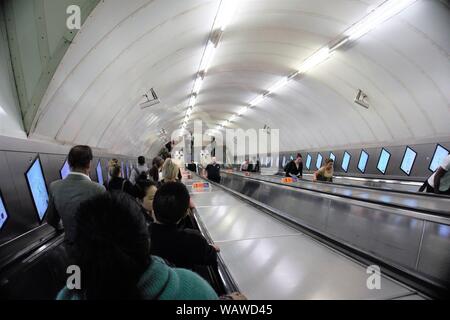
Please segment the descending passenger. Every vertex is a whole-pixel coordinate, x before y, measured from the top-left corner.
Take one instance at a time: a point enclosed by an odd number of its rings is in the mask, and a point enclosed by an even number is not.
[[[111,177],[111,179],[108,184],[108,191],[120,191],[125,192],[134,197],[136,195],[135,193],[135,189],[133,185],[129,180],[125,179],[122,177],[121,166],[119,163],[113,163],[110,169],[109,173]]]
[[[156,223],[152,224],[151,230],[152,248],[152,254],[163,258],[179,267],[193,268],[197,265],[206,265],[217,266],[217,257],[218,247],[209,244],[203,236],[198,231],[190,229],[180,229],[177,224],[187,216],[190,203],[190,195],[184,184],[171,182],[163,185],[156,193],[153,204],[154,212],[156,219]]]
[[[96,197],[81,204],[77,216],[74,262],[82,271],[81,282],[81,290],[70,290],[66,287],[61,290],[56,299],[61,300],[134,299],[151,300],[201,300],[218,299],[217,295],[208,283],[194,273],[188,270],[171,268],[160,258],[151,256],[151,244],[148,230],[146,226],[138,204],[130,197],[122,193],[107,194]]]
[[[244,172],[248,171],[249,164],[249,160],[245,160],[242,164],[240,170],[240,171]]]
[[[187,167],[189,171],[197,173],[197,166],[195,162],[194,161],[193,159],[190,164],[189,163]]]
[[[108,188],[108,184],[111,179],[112,178],[110,174],[111,170],[111,168],[115,165],[120,165],[118,159],[112,158],[108,163],[108,171],[107,180],[104,184],[104,185],[106,189]]]
[[[427,193],[433,193],[437,194],[450,195],[450,153],[443,161],[437,170],[427,181],[425,185]]]
[[[253,172],[258,173],[261,171],[261,164],[259,158],[256,162]]]
[[[217,162],[216,158],[214,156],[212,159],[212,162],[206,166],[205,170],[205,174],[206,178],[214,182],[219,183],[221,182],[220,170],[220,166]]]
[[[145,157],[144,156],[140,156],[139,158],[138,156],[138,164],[137,168],[133,168],[131,175],[129,179],[130,181],[133,185],[136,184],[137,177],[142,173],[144,173],[148,174],[149,169],[148,168],[145,161]]]
[[[161,179],[160,175],[162,167],[164,163],[164,161],[162,158],[158,156],[159,157],[155,157],[152,162],[152,167],[149,172],[149,175],[151,179],[155,182],[159,182]]]
[[[298,153],[296,159],[291,161],[287,164],[285,168],[286,176],[287,177],[302,178],[303,174],[303,163],[302,154]]]
[[[329,182],[333,182],[334,168],[334,160],[330,159],[326,159],[325,164],[324,166],[314,173],[313,180],[314,182],[318,181]]]
[[[163,179],[162,179],[161,183],[176,182],[181,180],[181,176],[180,169],[176,163],[170,158],[169,158],[165,160],[165,161],[162,168],[162,175]]]
[[[141,175],[137,180],[135,187],[136,189],[136,194],[138,201],[141,205],[144,210],[144,214],[146,221],[148,225],[153,222],[155,219],[153,211],[153,203],[154,197],[157,191],[157,184],[153,180],[145,179],[145,177]]]
[[[49,205],[47,211],[47,223],[60,231],[63,227],[65,231],[65,239],[68,244],[73,245],[76,225],[75,216],[76,212],[80,203],[92,197],[106,192],[105,188],[100,184],[92,182],[89,175],[91,164],[93,157],[91,148],[87,146],[76,146],[70,150],[68,157],[68,161],[71,171],[66,179],[53,182],[50,186],[49,191]]]

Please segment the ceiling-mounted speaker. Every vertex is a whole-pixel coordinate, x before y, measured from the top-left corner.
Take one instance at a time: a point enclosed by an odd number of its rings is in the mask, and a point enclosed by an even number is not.
[[[357,95],[355,99],[355,103],[356,103],[361,106],[367,109],[369,109],[370,106],[369,101],[367,94],[365,94],[362,90],[358,90],[358,91]]]
[[[151,88],[149,93],[145,94],[144,97],[145,98],[144,102],[140,103],[140,105],[141,109],[145,109],[151,107],[160,103],[160,101],[156,93],[153,88]]]

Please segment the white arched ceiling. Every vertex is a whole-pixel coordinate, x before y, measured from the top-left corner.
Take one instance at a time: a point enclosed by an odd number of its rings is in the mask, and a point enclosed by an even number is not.
[[[179,128],[186,112],[188,101],[199,66],[220,2],[201,0],[171,0],[137,1],[108,0],[99,4],[76,37],[53,78],[39,109],[32,136],[69,143],[83,143],[121,153],[136,154],[159,149],[158,132],[164,128],[168,133]],[[234,122],[231,127],[260,129],[265,125],[280,129],[281,151],[337,147],[348,145],[386,143],[450,137],[450,14],[448,4],[438,0],[419,0],[411,6],[352,44],[337,51],[333,57],[304,76],[297,78]],[[365,16],[370,9],[381,4],[383,0],[241,0],[231,25],[225,31],[198,98],[193,118],[201,118],[213,126],[227,119],[282,77],[291,74],[310,55],[342,34],[345,30]],[[162,101],[160,105],[144,110],[138,107],[142,95],[154,86]],[[359,88],[369,95],[371,106],[368,110],[360,107],[353,102]]]

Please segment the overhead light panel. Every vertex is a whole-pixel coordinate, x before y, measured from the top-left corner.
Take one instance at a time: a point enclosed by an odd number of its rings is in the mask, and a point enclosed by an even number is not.
[[[361,37],[377,27],[384,22],[397,14],[416,1],[417,0],[390,0],[385,2],[381,5],[375,9],[368,15],[359,22],[354,25],[348,29],[344,34],[349,37],[350,40],[355,40]]]
[[[240,109],[238,113],[239,116],[241,116],[246,113],[249,109],[249,107],[244,107]]]
[[[252,101],[250,102],[250,106],[255,106],[261,103],[265,98],[265,96],[263,95],[261,95],[259,96]]]
[[[216,50],[216,46],[213,42],[209,41],[204,54],[200,67],[200,72],[204,72],[206,73],[209,69],[211,63],[214,56],[215,50]]]
[[[197,95],[200,91],[202,87],[203,83],[203,78],[200,76],[198,76],[194,84],[194,86],[193,93]]]
[[[189,101],[189,102],[188,106],[191,107],[195,106],[197,97],[196,95],[192,95]]]
[[[219,12],[216,19],[216,23],[215,27],[219,30],[224,31],[228,25],[229,25],[235,14],[239,0],[222,0],[221,3],[220,7]]]
[[[331,56],[331,53],[328,47],[324,47],[303,62],[299,69],[299,73],[305,73],[309,71],[326,60]]]
[[[268,94],[271,94],[279,90],[289,83],[290,79],[289,77],[286,77],[280,80],[271,87],[268,90]]]

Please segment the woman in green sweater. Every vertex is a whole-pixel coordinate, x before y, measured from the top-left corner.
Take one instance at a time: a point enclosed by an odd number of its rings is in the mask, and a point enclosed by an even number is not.
[[[122,193],[101,195],[81,204],[76,217],[76,237],[73,251],[74,264],[80,267],[81,273],[81,290],[71,290],[66,287],[61,290],[57,297],[58,300],[130,299],[161,300],[214,300],[219,298],[208,283],[190,270],[170,268],[161,258],[150,256],[150,237],[139,205],[130,197]]]

